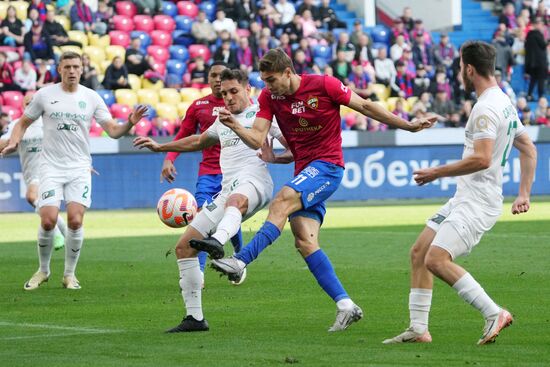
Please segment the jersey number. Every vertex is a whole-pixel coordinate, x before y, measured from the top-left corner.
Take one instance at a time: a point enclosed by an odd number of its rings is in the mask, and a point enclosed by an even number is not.
[[[296,185],[298,185],[307,179],[307,176],[303,175],[304,174],[300,174],[294,178],[291,182],[292,183]]]
[[[86,199],[88,198],[87,196],[89,192],[89,186],[86,185],[84,188],[84,191],[82,195],[82,198]]]
[[[515,120],[509,122],[508,130],[507,131],[508,141],[503,154],[501,162],[501,166],[504,167],[506,164],[506,162],[510,145],[512,141],[515,136],[515,131],[517,128],[517,121]]]

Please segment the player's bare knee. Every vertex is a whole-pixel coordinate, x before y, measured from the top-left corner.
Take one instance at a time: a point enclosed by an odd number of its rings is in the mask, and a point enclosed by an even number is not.
[[[440,274],[442,270],[446,265],[448,261],[448,259],[435,253],[435,252],[430,249],[426,254],[424,260],[424,262],[428,270],[434,274]]]
[[[411,247],[410,251],[410,255],[411,263],[414,265],[419,265],[423,264],[425,259],[426,253],[426,249],[417,242]]]
[[[41,227],[46,231],[50,231],[54,229],[56,225],[56,219],[48,218],[42,218],[41,223]]]

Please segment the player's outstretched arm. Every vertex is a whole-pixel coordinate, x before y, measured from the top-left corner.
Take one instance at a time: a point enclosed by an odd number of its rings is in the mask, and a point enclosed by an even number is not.
[[[413,132],[417,132],[433,126],[437,121],[437,116],[428,116],[427,118],[417,119],[409,122],[395,115],[378,104],[364,99],[357,95],[356,93],[352,92],[351,98],[348,106],[364,115],[393,127]]]
[[[148,110],[147,106],[139,105],[134,108],[133,112],[129,115],[128,121],[123,124],[119,124],[116,120],[112,120],[107,122],[102,126],[107,133],[111,138],[117,139],[127,134],[131,128],[135,125],[147,114]]]
[[[287,164],[293,162],[294,158],[292,153],[289,148],[285,138],[281,135],[278,139],[281,144],[287,149],[277,156],[274,152],[273,145],[274,137],[267,138],[263,145],[258,153],[258,157],[267,163],[280,164]]]
[[[519,214],[527,212],[530,207],[530,195],[537,163],[537,151],[535,146],[532,142],[527,133],[523,133],[514,139],[514,147],[519,150],[519,154],[521,175],[518,195],[513,204],[511,210],[513,214]]]
[[[271,121],[257,117],[255,120],[251,129],[245,128],[227,109],[220,109],[218,117],[220,122],[234,131],[241,139],[244,143],[252,149],[256,150],[261,148],[266,138],[271,126]]]
[[[417,170],[413,172],[414,178],[417,184],[421,186],[442,177],[446,177],[459,176],[473,173],[488,168],[491,164],[491,160],[494,144],[494,139],[479,139],[474,141],[474,153],[466,158],[450,164],[422,169]]]
[[[137,148],[141,149],[145,148],[155,152],[186,152],[199,151],[216,144],[219,141],[206,133],[199,135],[194,135],[178,140],[162,144],[160,144],[148,137],[138,137],[134,139],[133,144]]]
[[[9,140],[5,146],[1,147],[0,152],[0,158],[11,153],[15,152],[26,130],[34,121],[29,118],[25,115],[22,115],[19,120],[19,122],[15,124]]]

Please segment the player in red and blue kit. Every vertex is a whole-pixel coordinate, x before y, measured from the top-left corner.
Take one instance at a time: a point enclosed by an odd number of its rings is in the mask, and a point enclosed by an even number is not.
[[[322,289],[336,302],[337,310],[336,320],[329,331],[345,330],[350,324],[362,318],[362,310],[352,301],[337,277],[330,261],[318,244],[319,230],[325,215],[325,201],[336,191],[343,177],[344,166],[341,135],[340,105],[346,105],[363,114],[394,127],[416,132],[433,125],[435,118],[417,120],[410,123],[394,115],[375,103],[364,100],[335,78],[329,76],[307,75],[297,75],[292,65],[292,61],[282,49],[272,49],[260,60],[260,74],[266,85],[259,98],[260,109],[252,129],[246,129],[230,116],[220,112],[220,121],[233,130],[249,146],[256,149],[263,145],[273,117],[275,117],[295,159],[295,176],[279,191],[269,207],[269,213],[266,221],[248,245],[233,257],[212,261],[212,267],[237,281],[247,265],[255,259],[264,249],[278,238],[288,217],[295,240],[295,244]],[[211,245],[214,240],[206,239]]]
[[[210,67],[208,77],[208,81],[212,90],[212,94],[196,100],[189,107],[183,120],[180,129],[174,139],[177,140],[196,134],[197,132],[202,133],[210,127],[216,119],[218,115],[218,110],[225,107],[224,101],[221,95],[221,80],[220,75],[228,66],[222,62],[214,62]],[[222,175],[219,162],[220,154],[220,145],[217,144],[202,151],[202,160],[199,166],[198,180],[196,185],[195,198],[200,209],[204,203],[209,203],[213,201],[213,197],[221,191]],[[171,152],[166,154],[161,173],[161,182],[164,178],[170,183],[174,181],[177,173],[173,163],[180,154],[176,152]],[[242,235],[240,230],[231,240],[236,253],[242,248]],[[204,251],[199,254],[199,262],[201,271],[204,275],[207,254]]]

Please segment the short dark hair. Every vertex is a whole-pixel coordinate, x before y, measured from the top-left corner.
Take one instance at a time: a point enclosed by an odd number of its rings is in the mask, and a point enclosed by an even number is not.
[[[239,69],[226,69],[222,72],[220,77],[222,82],[224,81],[231,80],[237,80],[241,85],[246,86],[248,85],[249,79],[247,73]]]
[[[223,61],[214,61],[210,66],[211,69],[213,66],[217,66],[218,65],[223,66],[227,68],[229,67],[227,63]]]
[[[461,54],[462,62],[466,65],[472,65],[476,70],[478,74],[486,78],[494,75],[495,68],[496,52],[495,47],[483,41],[468,41],[461,46]]]
[[[287,67],[291,69],[292,73],[296,74],[293,64],[291,59],[282,48],[276,48],[268,51],[262,58],[259,63],[259,70],[262,72],[275,72],[280,73],[284,72]]]
[[[75,52],[71,51],[66,51],[65,53],[64,51],[60,57],[59,62],[60,64],[63,60],[74,59],[80,59],[78,60],[82,61],[81,55]]]

